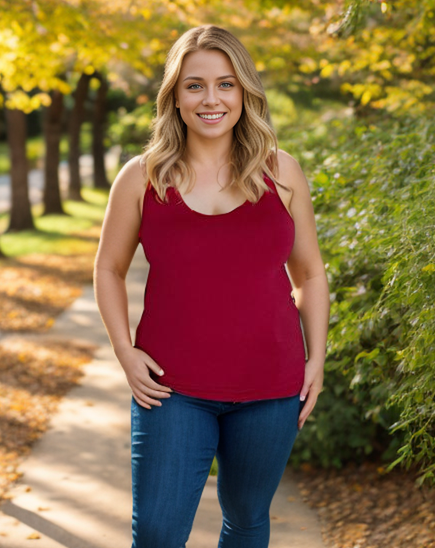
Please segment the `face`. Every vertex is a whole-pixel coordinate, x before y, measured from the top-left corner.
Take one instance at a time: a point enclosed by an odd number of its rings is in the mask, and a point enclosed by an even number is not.
[[[243,104],[243,89],[237,78],[232,64],[228,56],[220,50],[201,50],[189,53],[184,57],[180,74],[174,90],[175,104],[180,110],[180,114],[189,130],[205,138],[217,138],[232,130],[241,116]],[[213,115],[214,120],[201,118],[200,114]],[[214,115],[220,115],[216,119]]]

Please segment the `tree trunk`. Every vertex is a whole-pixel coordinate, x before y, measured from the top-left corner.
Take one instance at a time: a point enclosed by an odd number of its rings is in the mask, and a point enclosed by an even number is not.
[[[1,245],[0,246],[0,259],[5,259],[9,257],[3,252]]]
[[[70,115],[69,132],[69,153],[68,157],[69,167],[69,181],[68,198],[71,200],[84,201],[81,195],[81,183],[79,163],[80,157],[80,131],[82,123],[84,119],[85,107],[85,103],[88,93],[91,76],[86,74],[82,74],[78,82],[77,87],[74,93],[74,105]]]
[[[45,168],[44,205],[44,215],[53,213],[60,214],[65,214],[62,205],[60,190],[59,179],[60,146],[61,132],[61,127],[63,108],[63,94],[58,90],[54,90],[51,95],[52,102],[50,106],[46,109],[45,116],[44,132],[46,148],[45,157]]]
[[[104,156],[105,158],[104,140],[106,129],[106,101],[108,89],[108,84],[104,75],[98,72],[98,77],[100,84],[97,93],[94,107],[93,128],[93,141],[92,145],[93,151],[94,175],[94,188],[100,188],[109,189],[110,187],[106,174]]]
[[[27,126],[26,114],[22,111],[17,109],[9,109],[5,108],[5,112],[7,127],[7,136],[9,149],[11,168],[11,206],[9,224],[6,232],[19,231],[31,229],[35,229],[31,209],[28,191],[28,166],[26,152]]]

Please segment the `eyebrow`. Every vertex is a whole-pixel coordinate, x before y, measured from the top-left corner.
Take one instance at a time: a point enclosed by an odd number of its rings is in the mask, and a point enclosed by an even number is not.
[[[183,82],[189,79],[199,80],[203,81],[205,79],[197,76],[187,76],[183,81]],[[237,78],[233,75],[226,75],[224,76],[218,77],[217,80],[225,79],[230,78]]]

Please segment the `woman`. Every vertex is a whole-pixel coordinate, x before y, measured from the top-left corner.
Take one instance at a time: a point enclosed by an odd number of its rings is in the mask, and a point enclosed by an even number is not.
[[[231,33],[211,24],[193,28],[180,37],[170,50],[158,96],[152,136],[143,155],[133,158],[121,169],[112,187],[95,264],[95,288],[98,305],[114,350],[132,390],[131,413],[133,513],[133,548],[178,548],[185,546],[215,454],[218,462],[218,494],[224,518],[218,548],[266,548],[270,540],[269,509],[298,432],[313,409],[322,387],[329,308],[327,279],[318,246],[314,215],[307,182],[295,158],[278,149],[263,88],[249,53]],[[125,277],[138,244],[138,234],[150,267],[146,286],[144,310],[132,346],[128,322]],[[308,360],[305,354],[300,318],[303,323]]]

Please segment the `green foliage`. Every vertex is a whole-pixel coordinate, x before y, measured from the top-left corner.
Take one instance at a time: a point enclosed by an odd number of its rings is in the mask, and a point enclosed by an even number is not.
[[[400,463],[407,468],[415,465],[421,473],[417,482],[435,484],[435,284],[435,190],[434,186],[435,128],[427,119],[407,117],[393,120],[380,120],[365,124],[344,118],[325,123],[323,133],[316,127],[315,150],[302,151],[286,149],[297,157],[302,156],[301,162],[311,181],[320,243],[326,264],[331,293],[331,318],[324,388],[311,420],[307,420],[295,449],[295,461],[314,460],[322,464],[339,466],[348,459],[371,453],[391,462],[387,471]]]
[[[109,118],[109,125],[108,136],[112,144],[117,144],[121,145],[123,153],[133,156],[142,152],[144,146],[151,136],[151,124],[154,114],[154,102],[147,102],[128,113],[122,106],[117,113],[110,113]]]
[[[266,94],[269,108],[271,115],[275,131],[282,136],[286,136],[286,130],[290,125],[294,123],[297,118],[297,114],[293,100],[287,95],[279,92],[273,89],[267,90]]]

